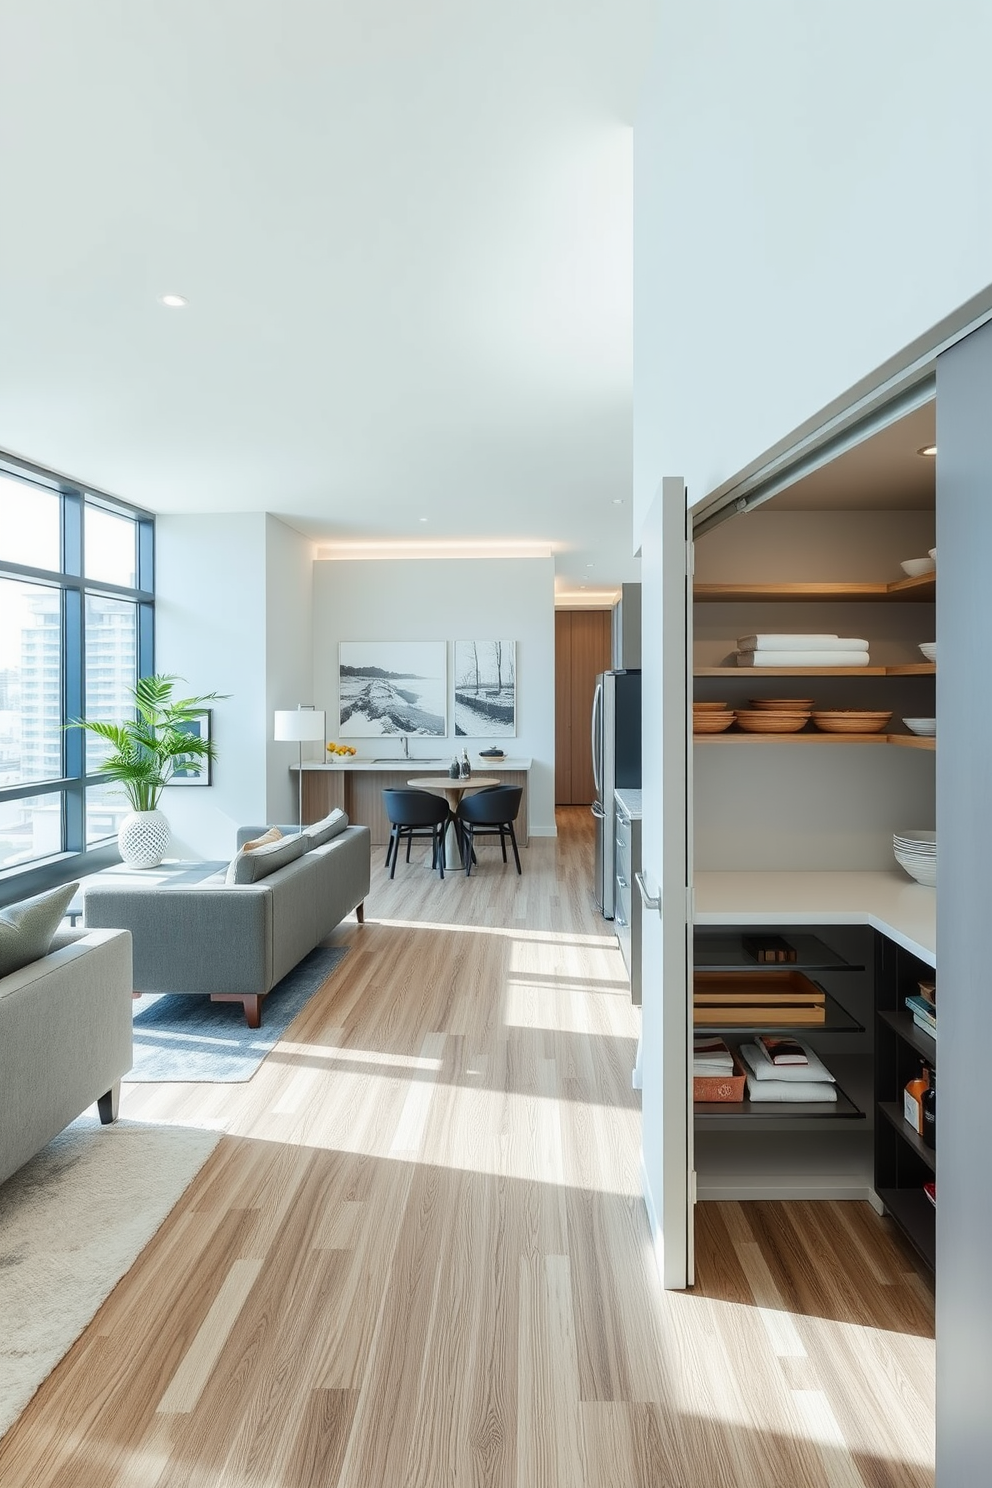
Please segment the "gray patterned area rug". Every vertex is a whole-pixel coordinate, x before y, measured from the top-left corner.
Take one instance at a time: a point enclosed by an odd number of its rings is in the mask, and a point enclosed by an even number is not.
[[[166,1218],[221,1138],[216,1131],[124,1120],[103,1128],[95,1115],[83,1115],[0,1187],[0,1435],[8,1429]]]
[[[134,1065],[124,1082],[241,1082],[249,1080],[304,1005],[318,992],[348,952],[346,947],[318,947],[307,955],[262,1001],[261,1029],[247,1028],[241,1003],[212,1003],[207,996],[162,994],[134,1000]]]

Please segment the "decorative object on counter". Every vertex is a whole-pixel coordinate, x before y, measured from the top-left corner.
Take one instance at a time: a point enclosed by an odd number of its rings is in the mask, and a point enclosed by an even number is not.
[[[448,778],[454,780],[460,779],[460,766],[456,756],[452,758],[448,771]]]
[[[215,693],[179,699],[173,698],[174,685],[182,679],[168,673],[143,677],[128,691],[137,717],[115,722],[87,719],[72,719],[65,728],[82,728],[111,747],[107,756],[95,768],[95,773],[118,785],[133,809],[120,823],[118,845],[123,861],[133,869],[150,868],[161,863],[172,837],[167,817],[157,809],[163,789],[172,783],[209,785],[209,766],[216,753],[210,734],[210,710],[203,705],[224,696]]]
[[[738,726],[746,732],[766,734],[771,733],[794,733],[804,728],[811,715],[808,711],[791,712],[767,710],[735,710],[735,716]]]
[[[471,779],[471,768],[466,749],[463,749],[461,759],[459,765],[459,777],[464,780]]]
[[[693,711],[693,733],[711,734],[720,733],[726,730],[733,724],[735,715],[732,711]]]
[[[480,751],[480,758],[495,761],[503,760],[506,756],[504,751],[497,746],[493,746],[484,750]]]
[[[445,642],[348,642],[339,642],[339,733],[350,736],[367,737],[406,735],[444,737],[448,733],[446,709],[447,695],[447,647]]]
[[[753,698],[748,700],[750,708],[755,711],[786,712],[810,712],[813,707],[814,700],[810,698],[805,699],[793,698]]]
[[[925,1062],[921,1060],[919,1073],[908,1081],[904,1088],[903,1099],[903,1115],[906,1122],[918,1135],[922,1135],[923,1126],[922,1109],[922,1098],[929,1084],[929,1068]]]
[[[907,829],[893,835],[893,849],[896,860],[905,871],[919,883],[933,888],[936,884],[936,832],[920,829]]]
[[[934,737],[936,733],[936,718],[904,718],[902,721],[913,734],[924,737]]]
[[[926,660],[935,664],[937,657],[937,649],[936,642],[929,642],[927,643],[920,643],[918,648],[924,656]]]
[[[737,638],[736,664],[740,667],[795,667],[812,668],[820,667],[839,668],[869,666],[869,650],[867,640],[832,635],[783,633],[785,634],[759,634]]]
[[[855,710],[817,710],[812,713],[813,725],[822,732],[835,733],[876,733],[884,731],[892,715],[891,711]]]
[[[922,1097],[922,1129],[921,1134],[924,1144],[932,1149],[936,1147],[936,1070],[931,1068],[929,1083],[927,1088]]]
[[[295,710],[277,710],[274,715],[274,740],[278,742],[297,742],[299,751],[298,764],[298,820],[301,831],[303,824],[303,785],[302,748],[304,742],[323,741],[326,735],[324,712],[311,705],[301,705]]]
[[[759,935],[745,935],[741,939],[742,949],[757,962],[763,964],[795,963],[797,959],[797,950],[785,938],[777,934]]]
[[[902,561],[900,565],[907,577],[920,577],[934,571],[936,566],[935,555],[921,558],[915,558]],[[934,555],[936,550],[933,550]]]
[[[511,640],[474,640],[454,642],[454,716],[456,736],[483,737],[493,734],[514,735],[516,731],[515,710],[515,642]]]
[[[357,750],[355,747],[338,743],[332,741],[326,744],[326,751],[328,758],[331,762],[339,762],[346,758],[357,757]]]

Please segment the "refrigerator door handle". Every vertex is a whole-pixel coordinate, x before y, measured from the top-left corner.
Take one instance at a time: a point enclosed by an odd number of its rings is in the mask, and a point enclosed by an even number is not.
[[[600,803],[597,801],[592,803],[590,808],[593,816],[599,820],[606,820],[606,813]]]
[[[602,726],[603,685],[600,681],[596,686],[594,693],[591,720],[591,733],[592,765],[595,788],[598,794],[602,789],[602,761],[601,756]]]
[[[634,874],[635,881],[639,890],[643,906],[650,910],[656,910],[660,915],[662,911],[660,896],[652,896],[648,888],[643,874],[639,871]]]

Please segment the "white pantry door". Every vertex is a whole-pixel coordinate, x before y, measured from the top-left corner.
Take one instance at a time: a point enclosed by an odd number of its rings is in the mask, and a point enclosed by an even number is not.
[[[642,898],[642,1027],[640,1075],[643,1094],[642,1179],[663,1285],[680,1289],[693,1282],[693,1131],[690,1100],[691,845],[690,792],[691,747],[690,666],[691,547],[688,540],[685,484],[680,478],[665,478],[648,514],[642,535],[642,867],[638,885]]]

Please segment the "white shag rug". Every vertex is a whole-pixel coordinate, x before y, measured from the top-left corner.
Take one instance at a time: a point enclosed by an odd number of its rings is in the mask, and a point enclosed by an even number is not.
[[[103,1127],[95,1115],[83,1115],[0,1187],[0,1434],[6,1431],[91,1319],[165,1219],[219,1141],[221,1132],[125,1120]]]

